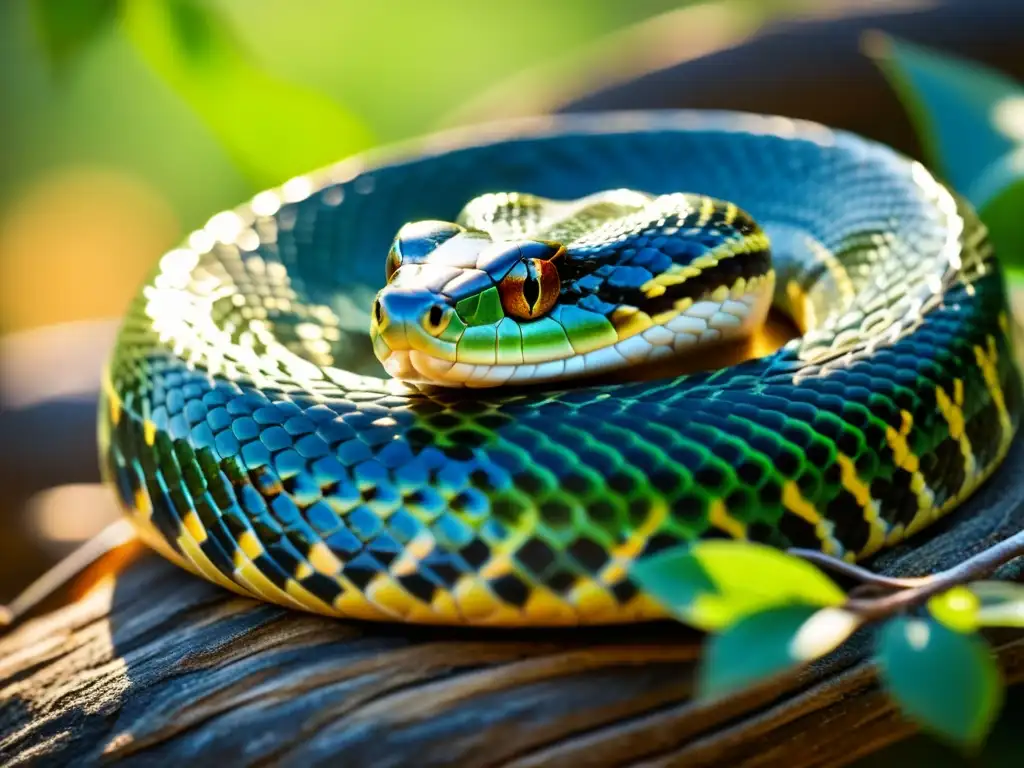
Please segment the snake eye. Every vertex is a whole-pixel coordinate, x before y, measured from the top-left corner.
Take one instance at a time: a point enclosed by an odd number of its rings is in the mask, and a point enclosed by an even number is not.
[[[560,293],[560,279],[556,268],[552,261],[534,258],[521,261],[504,277],[498,285],[499,294],[504,311],[513,317],[523,320],[532,320],[546,315],[554,305]]]

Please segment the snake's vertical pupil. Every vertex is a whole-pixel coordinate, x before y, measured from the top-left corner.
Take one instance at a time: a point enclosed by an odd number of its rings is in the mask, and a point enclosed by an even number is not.
[[[383,312],[380,301],[378,299],[374,304],[374,313],[377,324],[379,327],[382,323],[383,317]]]
[[[550,259],[529,258],[517,264],[502,280],[498,285],[499,293],[504,311],[509,315],[520,320],[530,320],[542,317],[550,311],[558,299],[561,287],[560,278],[557,269]]]
[[[536,276],[536,270],[531,268],[529,264],[526,278],[523,282],[522,291],[523,289],[523,297],[532,314],[536,314],[536,307],[540,297],[541,289],[540,284]]]

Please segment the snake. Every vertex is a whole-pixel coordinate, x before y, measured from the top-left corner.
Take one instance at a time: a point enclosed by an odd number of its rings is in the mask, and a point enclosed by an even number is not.
[[[725,112],[665,111],[564,115],[461,128],[356,156],[261,192],[244,205],[217,214],[161,258],[130,305],[104,373],[98,426],[102,470],[143,541],[177,565],[239,594],[299,610],[359,620],[516,627],[623,623],[661,618],[666,610],[633,578],[633,566],[656,554],[716,538],[819,551],[852,563],[909,538],[959,505],[996,469],[1014,437],[1022,405],[1004,279],[983,225],[971,206],[918,162],[872,140],[818,124],[776,116]],[[779,347],[723,367],[712,365],[714,351],[758,336],[769,313],[788,319],[795,333]],[[678,360],[690,360],[691,369],[647,375],[641,372]]]

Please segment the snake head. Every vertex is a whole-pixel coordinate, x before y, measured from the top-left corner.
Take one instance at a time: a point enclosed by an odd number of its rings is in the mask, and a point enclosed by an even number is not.
[[[559,243],[521,238],[509,241],[495,241],[488,233],[448,222],[428,221],[410,223],[401,229],[390,250],[386,264],[387,286],[376,296],[371,323],[371,336],[376,354],[390,375],[408,381],[457,386],[492,386],[500,382],[487,375],[501,376],[508,365],[522,366],[524,339],[520,324],[539,320],[549,314],[559,299],[561,284],[557,263],[565,250]]]
[[[406,381],[456,387],[488,387],[511,383],[547,382],[625,368],[638,362],[677,354],[690,345],[745,335],[765,319],[774,285],[766,239],[757,227],[732,206],[696,196],[672,195],[656,198],[622,189],[567,203],[514,194],[486,195],[469,203],[457,223],[426,220],[405,225],[394,240],[386,261],[387,284],[379,293],[373,308],[370,331],[375,353],[389,375]]]

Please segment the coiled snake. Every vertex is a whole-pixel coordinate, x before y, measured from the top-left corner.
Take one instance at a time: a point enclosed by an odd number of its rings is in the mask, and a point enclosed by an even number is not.
[[[100,427],[103,465],[145,541],[177,563],[225,587],[275,603],[345,617],[436,623],[535,625],[619,622],[655,617],[662,612],[630,579],[630,565],[646,555],[702,537],[726,536],[860,559],[921,529],[966,498],[1000,462],[1016,429],[1021,403],[1001,274],[976,216],[919,165],[874,142],[788,119],[721,113],[663,112],[563,117],[474,130],[352,160],[261,194],[241,209],[219,214],[161,262],[130,308],[105,378]],[[683,354],[700,356],[707,344],[748,334],[764,319],[771,297],[803,333],[772,354],[722,369],[658,379],[599,384],[578,378]]]

